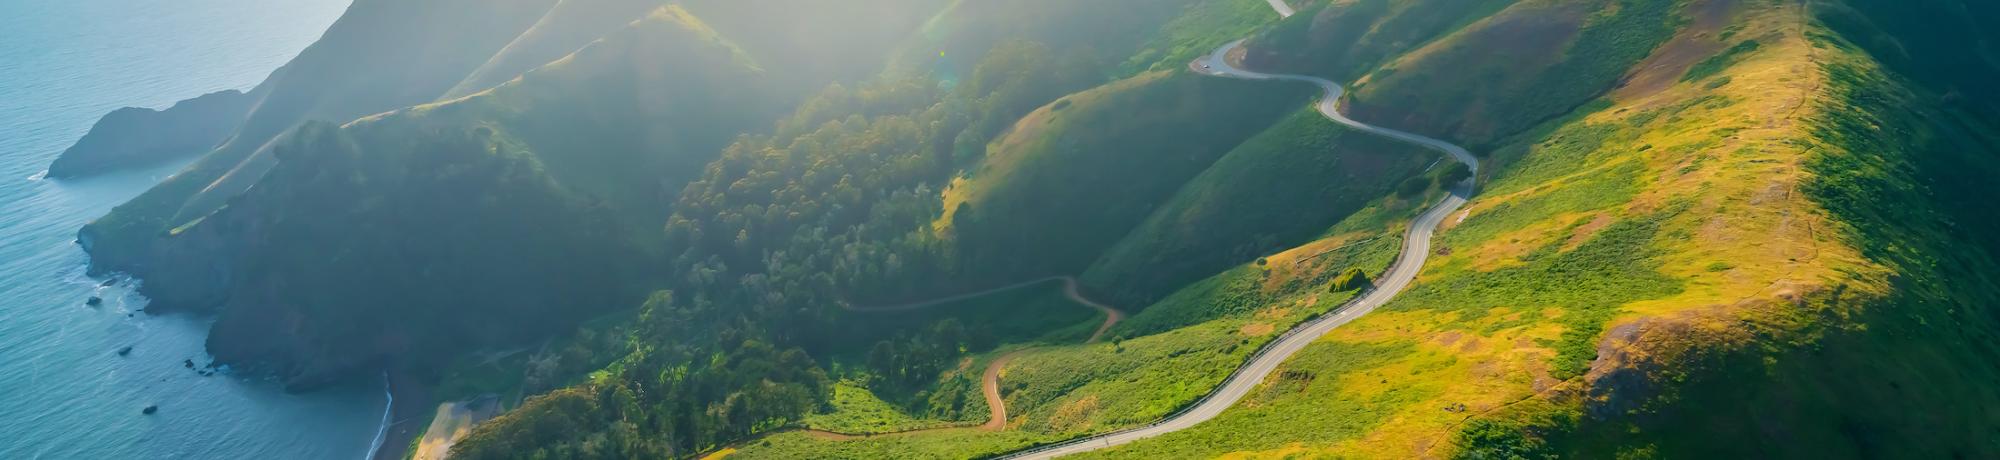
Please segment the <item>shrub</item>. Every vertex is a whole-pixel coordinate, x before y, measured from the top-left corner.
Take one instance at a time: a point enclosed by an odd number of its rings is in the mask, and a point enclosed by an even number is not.
[[[1396,192],[1398,196],[1405,197],[1413,197],[1422,193],[1430,188],[1431,184],[1429,178],[1422,176],[1417,176],[1405,180],[1397,187]]]
[[[1334,293],[1352,291],[1362,289],[1372,284],[1367,275],[1357,268],[1348,268],[1335,278],[1331,286],[1329,291]]]
[[[1439,177],[1439,183],[1448,186],[1458,183],[1473,176],[1469,167],[1462,163],[1452,163]]]

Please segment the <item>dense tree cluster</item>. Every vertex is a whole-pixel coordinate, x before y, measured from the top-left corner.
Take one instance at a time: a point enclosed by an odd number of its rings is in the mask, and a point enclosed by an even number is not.
[[[467,441],[454,446],[453,458],[666,458],[683,456],[796,421],[824,401],[830,386],[826,375],[801,349],[785,349],[747,337],[737,328],[708,326],[728,323],[723,312],[704,302],[680,302],[670,292],[659,292],[650,299],[640,313],[638,335],[713,340],[635,340],[634,351],[591,382],[530,399],[523,407],[477,427]]]
[[[974,282],[955,261],[948,236],[929,227],[940,214],[939,189],[961,167],[979,158],[987,141],[1020,116],[1063,95],[1102,81],[1103,76],[1090,59],[1046,59],[1052,51],[1038,43],[1012,42],[996,48],[970,77],[947,89],[922,80],[890,81],[855,89],[833,86],[781,124],[773,136],[746,138],[731,147],[684,191],[667,228],[670,246],[684,249],[670,266],[682,267],[681,289],[747,309],[770,322],[776,340],[810,343],[815,327],[837,313],[831,307],[850,300],[910,297]]]
[[[868,367],[875,379],[870,386],[895,394],[908,393],[928,383],[940,373],[954,364],[954,360],[971,348],[971,336],[957,319],[948,319],[937,323],[927,330],[904,334],[877,342],[870,350],[867,356]]]

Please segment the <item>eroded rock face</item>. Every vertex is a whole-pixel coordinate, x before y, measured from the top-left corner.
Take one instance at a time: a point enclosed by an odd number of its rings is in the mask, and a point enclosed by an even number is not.
[[[205,153],[226,139],[246,115],[256,98],[240,91],[226,90],[180,102],[165,110],[129,107],[111,112],[98,121],[84,137],[58,157],[50,167],[49,177],[70,178],[99,174],[117,170],[156,165]]]

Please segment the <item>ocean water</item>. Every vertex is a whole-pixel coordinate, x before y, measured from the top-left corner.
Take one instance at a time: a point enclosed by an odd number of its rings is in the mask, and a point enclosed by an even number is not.
[[[0,0],[0,459],[272,459],[365,458],[383,420],[386,398],[379,384],[301,394],[286,394],[269,382],[228,376],[203,377],[183,367],[183,360],[208,361],[202,346],[209,320],[187,315],[153,316],[140,311],[145,301],[129,292],[129,281],[110,288],[84,276],[85,256],[72,240],[76,229],[174,171],[169,167],[77,181],[40,180],[49,161],[86,131],[99,115],[123,106],[163,108],[180,99],[225,89],[248,89],[316,39],[346,7],[350,0]],[[105,299],[103,306],[87,307],[83,301],[94,294]],[[147,405],[159,405],[158,414],[142,415]],[[132,346],[129,356],[118,356],[117,349]]]

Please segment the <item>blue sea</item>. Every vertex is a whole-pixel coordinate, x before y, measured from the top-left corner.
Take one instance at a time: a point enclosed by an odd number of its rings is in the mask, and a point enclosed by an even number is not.
[[[366,457],[384,419],[386,398],[379,384],[301,394],[286,394],[269,382],[230,376],[203,377],[183,367],[183,361],[208,362],[203,346],[209,319],[186,315],[153,316],[140,311],[146,300],[131,294],[128,281],[109,288],[84,275],[86,259],[72,236],[80,226],[174,172],[173,166],[72,182],[40,179],[47,165],[104,113],[125,106],[164,108],[176,101],[219,90],[250,88],[316,39],[346,7],[350,0],[0,0],[0,459],[140,459],[163,458],[236,459],[352,459]],[[103,306],[87,307],[83,301],[93,295],[105,298]],[[147,405],[158,405],[157,415],[141,414]],[[130,356],[119,356],[116,350],[130,346]]]

